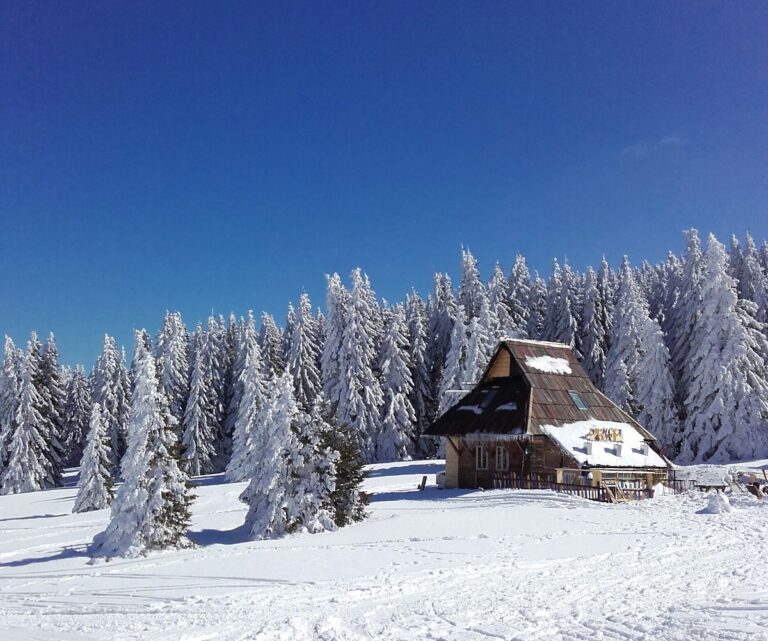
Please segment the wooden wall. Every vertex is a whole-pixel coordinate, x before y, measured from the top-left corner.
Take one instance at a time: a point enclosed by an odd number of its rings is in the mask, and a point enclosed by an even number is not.
[[[510,369],[511,357],[509,351],[506,349],[501,349],[492,363],[484,380],[492,378],[506,377],[510,375]]]

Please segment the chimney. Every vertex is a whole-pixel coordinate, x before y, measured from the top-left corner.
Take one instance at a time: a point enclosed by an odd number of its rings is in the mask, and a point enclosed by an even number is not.
[[[622,444],[621,442],[617,442],[614,449],[616,457],[620,457],[622,454]]]
[[[585,454],[590,455],[592,454],[592,441],[586,440],[585,439],[584,445]]]

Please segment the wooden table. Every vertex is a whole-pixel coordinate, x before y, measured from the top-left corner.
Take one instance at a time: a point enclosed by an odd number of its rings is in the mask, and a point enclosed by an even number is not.
[[[706,492],[711,490],[715,490],[718,492],[724,492],[727,487],[727,484],[713,483],[697,483],[693,486],[702,492]]]

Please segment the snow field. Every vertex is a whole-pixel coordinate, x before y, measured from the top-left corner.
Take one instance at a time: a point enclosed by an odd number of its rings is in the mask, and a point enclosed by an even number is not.
[[[424,473],[431,483],[442,462],[420,461],[372,465],[367,487],[376,494],[368,521],[335,532],[248,543],[243,523],[247,509],[237,498],[245,483],[225,483],[220,475],[199,478],[190,536],[201,546],[193,550],[161,553],[141,558],[90,561],[83,548],[108,522],[108,510],[71,515],[75,488],[0,497],[0,638],[7,640],[49,639],[67,641],[103,639],[202,640],[294,639],[355,640],[359,639],[472,641],[481,639],[538,640],[768,640],[768,508],[748,495],[732,495],[730,514],[696,514],[709,503],[705,494],[664,497],[630,505],[605,505],[546,492],[501,490],[497,491],[415,490]]]

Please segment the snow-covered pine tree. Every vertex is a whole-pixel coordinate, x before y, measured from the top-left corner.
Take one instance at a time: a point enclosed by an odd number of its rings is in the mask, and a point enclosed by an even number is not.
[[[599,292],[603,305],[600,321],[603,326],[607,344],[607,349],[610,349],[611,332],[613,319],[616,284],[616,277],[614,272],[609,265],[604,255],[597,273],[596,285]]]
[[[381,462],[404,460],[410,458],[415,438],[415,429],[416,417],[410,398],[413,388],[407,339],[408,331],[404,310],[401,305],[396,305],[391,311],[382,346],[379,367],[382,374],[383,404],[381,410],[381,420],[376,437],[376,460]]]
[[[520,337],[519,328],[514,322],[512,318],[509,306],[509,301],[510,297],[508,283],[500,264],[496,263],[491,279],[488,285],[488,295],[487,297],[491,316],[495,319],[498,329],[493,339],[497,340],[503,337]]]
[[[764,240],[762,244],[759,252],[759,256],[760,264],[764,273],[768,276],[768,241]]]
[[[556,258],[553,262],[553,269],[547,287],[547,309],[542,332],[542,339],[565,343],[572,348],[576,348],[576,334],[577,326],[572,307],[569,272],[563,273]]]
[[[44,427],[42,435],[47,444],[45,455],[47,460],[46,467],[48,474],[48,484],[52,487],[60,487],[63,482],[62,476],[66,455],[65,450],[63,420],[66,401],[66,392],[61,383],[61,376],[58,360],[58,353],[53,333],[50,333],[44,346],[40,346],[34,333],[31,341],[39,346],[33,354],[37,354],[37,376],[35,382],[41,401],[39,408],[40,413],[44,420]]]
[[[82,454],[78,485],[78,489],[73,508],[73,512],[78,513],[107,508],[111,503],[113,496],[112,480],[110,471],[111,465],[108,449],[106,424],[99,405],[98,403],[91,405],[86,444]]]
[[[427,353],[427,363],[431,373],[432,387],[431,391],[436,415],[439,402],[443,375],[447,356],[451,346],[451,334],[457,312],[457,306],[450,277],[446,274],[436,273],[434,277],[434,287],[428,308]]]
[[[539,340],[543,338],[547,309],[547,288],[545,282],[536,271],[530,287],[529,300],[528,337],[532,339]]]
[[[296,322],[296,314],[292,303],[289,303],[281,339],[281,343],[282,359],[287,368],[289,355],[291,347],[291,340],[293,335]]]
[[[77,466],[81,460],[91,417],[91,405],[90,386],[84,369],[81,365],[77,365],[69,382],[67,393],[67,401],[65,406],[64,419],[65,451],[66,455],[65,462],[67,466]]]
[[[607,345],[605,329],[602,319],[604,318],[604,306],[600,291],[597,286],[597,276],[592,268],[588,267],[586,272],[585,283],[583,318],[581,330],[582,364],[593,383],[602,389],[605,374]]]
[[[468,331],[468,338],[465,361],[460,379],[463,385],[467,386],[476,384],[480,379],[492,356],[497,344],[498,328],[487,299],[482,302],[479,316],[470,320]],[[459,400],[455,397],[454,401]]]
[[[283,351],[282,334],[273,317],[267,313],[263,313],[261,319],[261,326],[258,338],[260,350],[262,355],[264,371],[263,373],[265,377],[280,375],[285,371],[285,361],[283,357]]]
[[[702,307],[702,287],[703,257],[698,232],[694,229],[686,230],[687,246],[678,293],[674,307],[668,310],[670,317],[668,328],[670,336],[669,349],[671,358],[673,375],[676,381],[678,399],[684,418],[687,412],[687,403],[682,402],[687,398],[692,381],[692,377],[695,373],[690,366],[690,353],[693,348],[692,334]]]
[[[728,267],[729,275],[736,281],[740,297],[741,295],[741,283],[743,275],[743,259],[739,241],[735,234],[731,234],[730,247],[728,259]]]
[[[226,478],[232,482],[250,479],[254,471],[250,466],[254,457],[253,451],[261,447],[260,436],[262,421],[268,419],[262,412],[267,409],[265,404],[266,394],[261,354],[252,313],[249,311],[247,319],[242,329],[239,358],[241,362],[237,394],[239,398],[238,409],[233,431],[232,444],[232,454],[226,468]]]
[[[460,391],[465,389],[463,377],[467,352],[468,341],[466,323],[463,305],[458,305],[456,316],[451,334],[450,348],[446,359],[444,371],[441,380],[441,386],[439,398],[438,417],[458,401],[461,396]]]
[[[306,293],[301,293],[298,310],[292,329],[287,357],[287,367],[294,380],[295,399],[301,409],[306,412],[311,408],[322,391],[322,384],[319,370],[317,366],[320,356],[320,349],[317,343],[318,332],[309,297]]]
[[[91,549],[92,556],[136,556],[158,549],[188,547],[190,543],[186,537],[191,497],[186,478],[177,465],[176,427],[168,407],[166,395],[161,391],[155,368],[155,361],[147,345],[146,332],[137,331],[133,363],[134,379],[131,401],[127,448],[121,467],[123,482],[119,487],[112,505],[111,519],[106,529],[95,537]]]
[[[417,457],[429,457],[434,454],[435,446],[431,439],[422,438],[421,436],[434,417],[436,409],[434,399],[432,395],[431,376],[427,359],[427,338],[426,327],[427,319],[423,304],[415,289],[406,298],[406,323],[408,330],[408,338],[407,343],[410,369],[413,386],[410,397],[415,416],[414,441],[411,447]]]
[[[723,245],[711,234],[706,252],[702,256],[699,278],[699,307],[688,311],[694,318],[687,358],[688,392],[685,402],[686,410],[679,461],[720,463],[733,460],[762,458],[768,455],[768,372],[766,366],[768,347],[760,325],[754,318],[755,306],[751,301],[738,301],[736,282],[728,273],[727,257]]]
[[[189,337],[179,312],[166,312],[163,324],[156,338],[155,357],[157,368],[157,374],[161,389],[168,401],[168,407],[176,423],[177,429],[181,429],[187,398],[189,394],[188,366],[188,353]]]
[[[461,275],[458,299],[458,304],[463,306],[465,311],[467,322],[480,314],[480,309],[483,299],[487,294],[484,286],[480,278],[476,259],[468,248],[462,248],[461,257]]]
[[[383,400],[381,387],[376,372],[376,358],[379,347],[376,340],[378,334],[377,321],[380,317],[380,310],[372,308],[369,285],[361,270],[357,267],[351,274],[352,287],[349,293],[347,315],[338,356],[340,377],[338,404],[336,409],[338,422],[350,425],[359,438],[363,457],[368,461],[372,461],[375,455],[375,438]]]
[[[0,493],[5,494],[22,493],[40,490],[51,484],[47,451],[49,445],[44,436],[48,427],[40,411],[42,400],[35,382],[38,377],[38,363],[37,346],[30,340],[20,363],[19,395],[14,422],[14,428],[10,438],[6,465],[0,476]]]
[[[108,437],[113,476],[117,478],[121,458],[125,450],[125,432],[129,403],[125,402],[124,394],[130,394],[130,389],[123,389],[128,375],[120,372],[120,361],[114,339],[108,335],[104,335],[103,349],[95,364],[91,377],[91,394],[92,402],[99,404],[106,424]]]
[[[325,341],[321,357],[321,374],[324,397],[335,410],[340,400],[341,388],[341,380],[340,355],[347,312],[348,294],[338,274],[334,273],[330,276],[326,275],[327,286],[325,332]]]
[[[768,323],[768,277],[762,269],[755,243],[751,235],[747,232],[741,264],[739,291],[741,297],[754,303],[757,308],[756,317],[757,321],[764,324]]]
[[[9,335],[4,337],[4,356],[0,373],[0,475],[5,468],[8,458],[10,442],[16,427],[15,421],[19,402],[21,378],[21,364],[23,356],[21,350],[17,349]]]
[[[508,290],[509,294],[508,305],[510,312],[511,336],[524,338],[529,336],[531,309],[531,280],[530,273],[523,255],[518,254],[511,270],[508,282]]]
[[[215,410],[216,396],[210,364],[206,357],[208,333],[204,331],[199,324],[194,331],[191,343],[190,357],[192,365],[190,375],[190,389],[185,410],[182,431],[182,467],[189,476],[197,476],[212,473],[216,455],[215,446],[215,439],[217,432]]]
[[[238,323],[231,315],[228,330],[228,344],[232,344],[232,361],[229,371],[226,398],[227,405],[225,418],[219,425],[216,447],[217,454],[214,466],[215,471],[224,471],[232,456],[233,439],[243,391],[241,379],[243,370],[245,366],[245,354],[243,337],[246,321],[241,318]],[[252,326],[251,332],[255,335],[255,323],[252,319],[252,312],[248,311]]]

